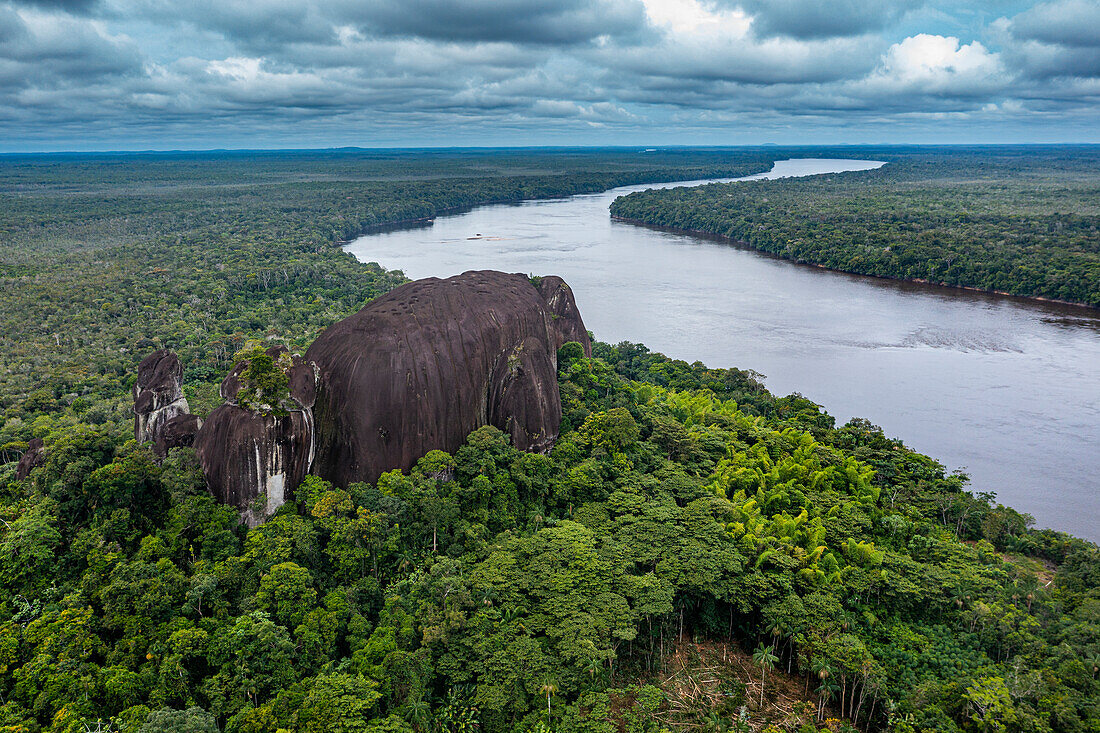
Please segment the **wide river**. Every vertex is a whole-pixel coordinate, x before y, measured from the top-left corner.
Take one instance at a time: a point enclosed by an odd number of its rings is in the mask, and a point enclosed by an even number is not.
[[[693,181],[618,188],[597,194],[483,207],[422,226],[366,235],[346,246],[358,259],[401,270],[410,278],[443,277],[478,268],[561,276],[570,284],[586,324],[603,342],[635,341],[675,358],[759,371],[774,394],[800,393],[824,406],[841,423],[854,416],[865,417],[911,446],[971,475],[973,491],[995,491],[999,501],[1035,516],[1038,526],[1049,526],[1100,542],[1100,311],[838,273],[788,262],[730,244],[611,221],[607,209],[615,197],[636,190],[706,183]],[[883,164],[870,161],[803,159],[778,162],[763,178],[844,172],[850,176]]]

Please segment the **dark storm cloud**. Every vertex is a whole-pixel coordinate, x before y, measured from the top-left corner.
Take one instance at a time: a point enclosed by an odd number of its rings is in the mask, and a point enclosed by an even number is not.
[[[1057,0],[1039,4],[1009,20],[1002,19],[995,24],[995,32],[1000,34],[1009,63],[1018,69],[1022,78],[1041,81],[1072,77],[1095,78],[1100,76],[1100,9],[1100,0]]]
[[[674,89],[692,81],[720,81],[759,85],[820,83],[841,80],[870,69],[874,62],[851,48],[821,48],[809,50],[788,46],[746,45],[732,48],[716,48],[702,54],[682,49],[670,49],[658,55],[647,49],[616,50],[608,53],[608,65],[635,75],[669,79]]]
[[[638,0],[607,0],[603,3],[583,0],[518,0],[503,4],[495,0],[376,0],[368,3],[356,3],[347,12],[348,18],[357,18],[371,31],[383,35],[394,35],[453,41],[500,41],[542,44],[571,44],[584,43],[600,37],[637,33],[645,27],[645,6]]]
[[[47,10],[59,10],[74,14],[86,14],[92,11],[98,4],[99,0],[16,0],[12,4],[16,6],[32,7]]]
[[[681,135],[752,136],[799,126],[801,141],[820,128],[936,130],[943,120],[969,120],[974,130],[1012,120],[1071,121],[1078,130],[1100,102],[1100,57],[1096,44],[1098,0],[1053,0],[997,21],[1004,0],[991,0],[984,15],[962,0],[901,0],[888,4],[859,0],[518,0],[110,0],[79,2],[0,0],[0,146],[30,145],[27,140],[66,140],[99,147],[170,147],[201,139],[207,147],[229,145],[464,144],[500,144],[541,142],[614,142],[654,134],[673,142]]]
[[[328,6],[305,0],[190,0],[180,3],[169,0],[116,0],[102,11],[120,22],[130,18],[140,18],[158,26],[169,28],[188,26],[200,32],[213,32],[241,45],[243,49],[264,53],[297,43],[332,44],[336,42],[334,20],[330,15]]]
[[[1096,0],[1061,0],[1063,1],[1042,3],[1015,17],[1012,22],[1012,31],[1019,39],[1036,41],[1047,44],[1093,49],[1100,48],[1100,3]]]
[[[1049,44],[1029,43],[1017,49],[1010,56],[1021,68],[1023,75],[1029,78],[1042,80],[1066,77],[1100,77],[1100,53],[1095,49],[1068,47]]]
[[[13,9],[0,6],[0,76],[3,80],[0,94],[10,94],[14,88],[39,88],[45,91],[52,88],[80,86],[114,77],[142,73],[141,55],[135,47],[122,40],[105,36],[87,22],[67,16],[55,16],[37,19],[32,23],[26,21]]]
[[[724,3],[735,3],[752,15],[754,32],[762,36],[778,35],[801,39],[818,39],[856,35],[881,30],[896,21],[907,12],[923,5],[923,0],[833,0],[826,2],[819,0],[720,0]]]

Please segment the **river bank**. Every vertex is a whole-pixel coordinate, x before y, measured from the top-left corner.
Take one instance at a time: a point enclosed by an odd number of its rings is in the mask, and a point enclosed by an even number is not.
[[[807,260],[791,258],[754,246],[751,242],[699,229],[674,227],[652,224],[640,219],[612,215],[610,220],[662,232],[692,236],[734,245],[767,256],[788,262],[829,271],[887,281],[908,283],[981,293],[1019,299],[1025,301],[1048,303],[1083,308],[1096,311],[1100,308],[1083,303],[1036,296],[1023,295],[1006,291],[981,288],[935,281],[922,278],[904,278],[881,275],[849,269],[831,267]]]

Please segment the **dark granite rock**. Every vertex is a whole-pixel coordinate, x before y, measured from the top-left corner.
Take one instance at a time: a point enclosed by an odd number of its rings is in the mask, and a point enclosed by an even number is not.
[[[21,480],[27,478],[33,469],[44,464],[46,457],[43,440],[40,438],[32,438],[28,444],[28,448],[21,457],[16,468],[16,479]]]
[[[243,519],[252,527],[260,524],[286,501],[292,498],[294,490],[308,472],[313,456],[314,441],[312,407],[316,392],[314,367],[299,356],[292,356],[281,346],[265,350],[288,375],[290,397],[270,413],[255,411],[236,403],[237,394],[244,385],[241,377],[250,363],[246,360],[239,362],[221,384],[221,393],[226,402],[211,413],[195,437],[194,445],[209,488],[217,499],[241,511]]]
[[[565,341],[578,341],[590,355],[590,340],[568,286],[558,277],[543,277],[536,286],[524,275],[475,270],[445,280],[431,278],[410,283],[374,300],[356,314],[326,329],[307,351],[306,359],[319,367],[317,402],[313,409],[317,424],[316,455],[312,472],[341,486],[357,481],[375,481],[382,472],[396,468],[407,470],[432,448],[454,453],[471,431],[489,423],[509,433],[518,449],[546,450],[556,438],[562,413],[556,378],[556,351]]]
[[[203,422],[197,415],[185,414],[176,416],[166,421],[157,433],[154,445],[154,454],[160,458],[166,457],[169,450],[178,447],[189,447],[193,445],[197,434],[201,428]]]
[[[545,276],[540,279],[537,287],[546,302],[551,315],[551,327],[555,332],[559,345],[572,341],[580,343],[584,346],[586,355],[591,356],[590,338],[582,320],[571,290],[562,278],[555,276]]]
[[[308,409],[290,412],[286,416],[263,415],[233,404],[224,404],[211,412],[195,439],[195,448],[210,491],[220,502],[238,509],[249,526],[257,526],[293,496],[293,491],[306,475],[312,458],[313,432],[312,414]]]
[[[557,436],[561,413],[556,371],[557,350],[566,341],[578,341],[590,356],[592,346],[569,287],[558,277],[545,277],[533,284],[526,276],[479,270],[451,278],[420,280],[391,291],[321,334],[302,359],[277,346],[266,351],[289,378],[289,395],[280,404],[251,409],[241,392],[249,362],[239,362],[220,385],[225,404],[213,411],[194,434],[195,424],[178,417],[162,429],[164,445],[194,435],[194,445],[211,492],[223,503],[237,508],[252,527],[260,523],[286,501],[310,471],[341,486],[357,481],[375,481],[382,472],[396,468],[405,470],[434,448],[454,453],[474,429],[489,423],[509,433],[517,449],[547,451]]]
[[[189,414],[189,407],[182,390],[182,366],[174,353],[166,350],[159,350],[150,354],[139,364],[137,378],[133,389],[135,418],[135,439],[139,442],[158,442],[159,434],[167,422],[173,418]]]

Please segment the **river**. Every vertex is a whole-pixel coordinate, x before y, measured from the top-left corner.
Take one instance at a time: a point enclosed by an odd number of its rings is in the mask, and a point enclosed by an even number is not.
[[[1100,313],[1094,310],[933,286],[882,280],[791,263],[735,245],[611,221],[607,210],[613,199],[630,191],[709,182],[694,181],[616,188],[602,193],[479,208],[417,227],[370,234],[346,245],[357,258],[404,271],[409,278],[442,277],[477,268],[562,276],[570,285],[586,324],[603,342],[635,341],[675,358],[760,371],[773,394],[798,392],[823,405],[841,424],[853,416],[865,417],[914,448],[972,476],[971,490],[996,492],[998,501],[1034,515],[1038,523],[1100,542]],[[883,164],[872,161],[801,159],[777,162],[772,171],[750,179],[841,172],[851,176]]]

